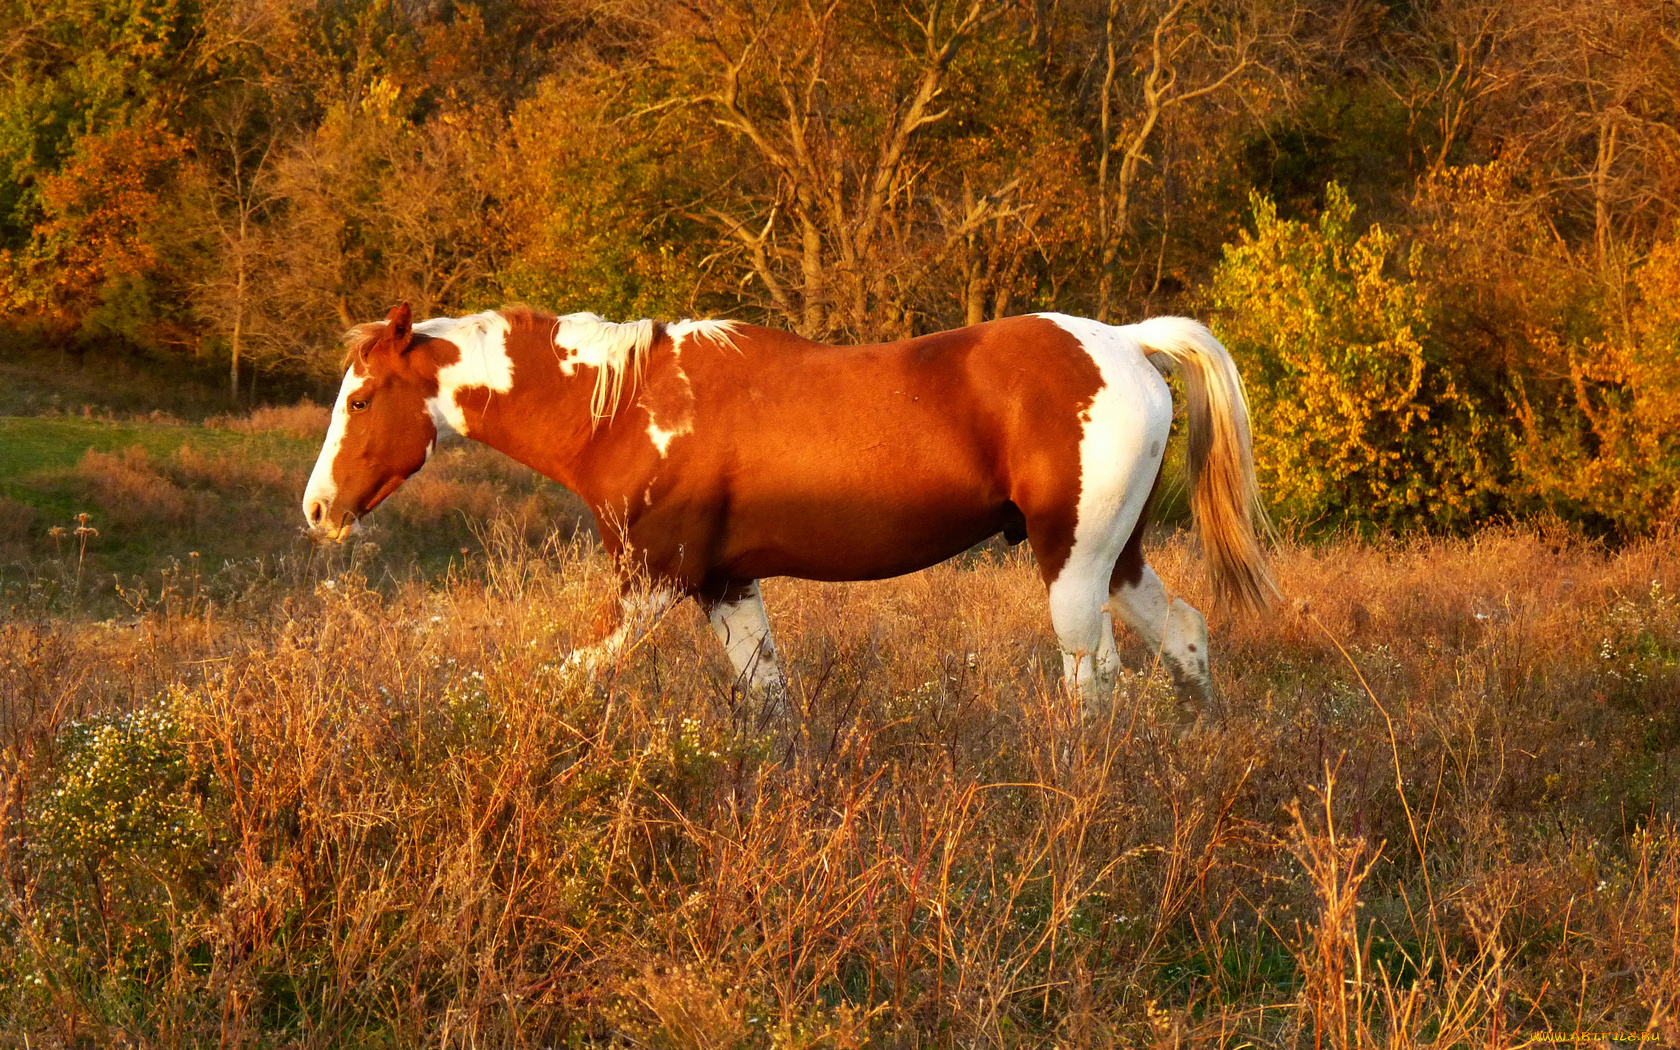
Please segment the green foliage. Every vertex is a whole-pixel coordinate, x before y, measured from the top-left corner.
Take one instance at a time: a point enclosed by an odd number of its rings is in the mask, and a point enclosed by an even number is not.
[[[61,742],[62,754],[54,780],[45,786],[30,823],[44,856],[52,858],[44,867],[84,889],[96,882],[109,884],[169,878],[198,857],[207,846],[209,834],[203,813],[203,785],[181,737],[179,724],[168,701],[71,725]]]
[[[27,807],[25,840],[33,866],[31,923],[10,931],[15,953],[10,972],[0,972],[12,997],[51,990],[101,1004],[111,1019],[128,1020],[138,992],[162,978],[198,937],[192,930],[197,911],[209,903],[216,852],[215,792],[209,774],[193,753],[175,709],[185,694],[178,688],[152,704],[71,724],[57,741],[58,759]]]
[[[508,297],[560,312],[588,310],[611,317],[680,316],[696,309],[693,300],[701,275],[694,251],[694,224],[666,203],[686,192],[681,181],[706,160],[695,156],[669,133],[639,134],[636,124],[599,126],[594,116],[613,100],[585,85],[571,90],[552,83],[519,107],[512,119],[504,171],[502,221],[509,233],[512,252],[497,276]]]
[[[1308,522],[1454,527],[1468,523],[1487,510],[1497,485],[1486,458],[1492,428],[1458,387],[1454,369],[1434,344],[1428,291],[1415,279],[1416,252],[1402,254],[1398,237],[1376,226],[1359,235],[1353,226],[1354,205],[1334,182],[1326,190],[1326,207],[1315,223],[1281,220],[1273,203],[1257,194],[1252,201],[1255,228],[1228,249],[1211,282],[1210,301],[1218,313],[1217,329],[1238,360],[1254,404],[1256,453],[1264,491],[1290,516]]]

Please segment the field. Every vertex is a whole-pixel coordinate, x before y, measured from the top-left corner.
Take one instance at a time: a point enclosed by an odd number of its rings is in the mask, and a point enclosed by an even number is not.
[[[369,543],[315,551],[291,525],[315,426],[300,409],[197,427],[57,419],[0,419],[10,562],[0,648],[1,1045],[334,1047],[807,1046],[1514,1047],[1564,1039],[1680,1045],[1680,572],[1668,536],[1610,551],[1555,528],[1489,530],[1467,540],[1284,541],[1275,556],[1285,600],[1266,621],[1212,616],[1219,705],[1185,727],[1149,651],[1122,637],[1127,673],[1106,713],[1083,719],[1061,690],[1041,584],[1023,549],[990,548],[925,573],[872,585],[770,581],[765,598],[793,679],[789,722],[757,731],[699,614],[682,605],[611,673],[587,682],[560,667],[612,582],[565,494],[481,453],[452,453],[395,500]],[[1151,557],[1170,586],[1211,611],[1189,542],[1164,532]]]

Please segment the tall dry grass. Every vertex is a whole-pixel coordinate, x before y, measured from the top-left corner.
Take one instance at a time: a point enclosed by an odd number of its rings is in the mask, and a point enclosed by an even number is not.
[[[1088,721],[1062,691],[1040,583],[1026,558],[1001,551],[892,582],[848,585],[771,581],[766,599],[792,674],[792,730],[755,733],[699,613],[682,606],[612,672],[586,684],[558,669],[612,583],[605,561],[581,543],[534,554],[513,528],[488,559],[441,582],[372,589],[353,551],[253,600],[184,601],[152,608],[130,628],[55,620],[7,623],[0,638],[5,948],[0,950],[0,1038],[30,1045],[269,1046],[809,1046],[1516,1047],[1550,1033],[1624,1031],[1680,1043],[1680,767],[1680,572],[1659,541],[1611,554],[1544,532],[1490,532],[1474,540],[1288,548],[1277,561],[1288,610],[1270,622],[1215,623],[1221,708],[1186,735],[1161,677],[1135,641],[1108,716]],[[1165,577],[1198,601],[1199,564],[1171,540],[1153,558]]]

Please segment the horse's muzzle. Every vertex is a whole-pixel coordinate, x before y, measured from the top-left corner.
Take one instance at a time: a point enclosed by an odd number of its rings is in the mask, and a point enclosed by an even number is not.
[[[311,500],[306,507],[305,515],[309,524],[308,529],[311,538],[318,542],[322,539],[343,543],[353,530],[355,523],[355,516],[347,513],[337,522],[328,519],[330,508],[324,500]]]

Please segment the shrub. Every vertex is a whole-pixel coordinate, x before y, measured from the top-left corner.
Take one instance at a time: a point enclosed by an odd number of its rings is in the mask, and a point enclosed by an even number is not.
[[[130,711],[104,714],[69,725],[57,742],[58,757],[26,809],[24,842],[32,876],[23,891],[30,904],[30,923],[14,931],[16,958],[8,982],[14,995],[52,991],[102,1005],[107,1015],[120,1019],[129,1012],[138,990],[157,985],[198,937],[192,928],[198,907],[207,902],[215,847],[205,807],[211,791],[207,773],[194,759],[173,706],[183,694],[178,690],[162,700]]]
[[[1601,337],[1577,340],[1549,333],[1544,342],[1554,369],[1569,380],[1565,411],[1555,416],[1524,402],[1520,416],[1523,438],[1515,458],[1524,492],[1573,517],[1588,515],[1605,520],[1623,535],[1645,533],[1680,518],[1680,240],[1659,244],[1634,272],[1632,303],[1625,323]]]
[[[1303,521],[1461,526],[1486,513],[1498,492],[1497,475],[1488,459],[1495,433],[1475,403],[1460,390],[1453,368],[1432,345],[1431,303],[1414,276],[1418,253],[1401,254],[1398,237],[1376,226],[1359,236],[1353,228],[1354,206],[1340,186],[1330,184],[1324,211],[1315,223],[1280,220],[1274,203],[1257,195],[1251,199],[1255,228],[1227,249],[1211,283],[1217,330],[1238,360],[1254,406],[1256,455],[1263,486],[1285,513]]]
[[[180,522],[188,515],[187,495],[154,465],[144,447],[135,445],[118,454],[89,449],[78,464],[76,475],[87,482],[90,490],[106,508],[114,525],[134,525],[157,522]]]
[[[275,432],[299,439],[322,440],[331,420],[331,409],[305,398],[290,406],[267,406],[256,408],[246,416],[219,415],[206,420],[205,427],[246,433]]]

